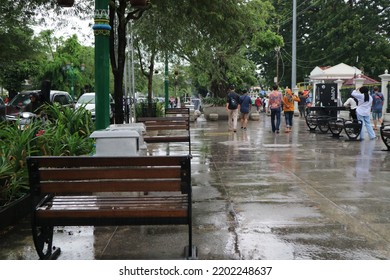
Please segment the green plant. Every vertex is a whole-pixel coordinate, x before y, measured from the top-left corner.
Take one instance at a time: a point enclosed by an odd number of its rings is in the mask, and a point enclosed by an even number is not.
[[[28,181],[27,172],[25,164],[26,157],[37,154],[39,150],[36,146],[35,133],[38,127],[36,123],[31,123],[26,129],[21,130],[18,122],[9,124],[3,123],[0,128],[0,137],[1,141],[0,148],[0,206],[8,203],[24,195],[28,190]]]
[[[89,111],[82,108],[75,110],[57,105],[48,105],[43,108],[49,119],[43,122],[41,119],[33,119],[29,125],[21,129],[18,121],[14,123],[0,123],[0,207],[1,207],[19,198],[28,193],[28,175],[26,165],[26,159],[28,156],[41,155],[53,156],[82,155],[91,154],[94,146],[94,140],[88,136],[93,132],[94,125]]]
[[[163,116],[165,111],[164,104],[165,103],[157,102],[152,102],[151,105],[152,111],[150,112],[148,112],[148,102],[138,102],[140,103],[136,103],[135,108],[136,117],[159,117]]]
[[[226,98],[218,97],[207,97],[202,100],[202,103],[206,105],[217,106],[225,106],[226,104]]]

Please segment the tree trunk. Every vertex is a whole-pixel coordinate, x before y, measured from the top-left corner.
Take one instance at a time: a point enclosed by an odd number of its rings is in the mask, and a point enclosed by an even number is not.
[[[148,76],[148,116],[152,116],[154,115],[153,111],[154,109],[152,105],[153,101],[152,99],[153,95],[153,79],[154,69],[155,53],[157,52],[153,51],[151,56],[150,61]]]
[[[114,19],[116,14],[118,18],[117,33],[117,43],[115,46],[115,32],[114,28],[111,30],[110,39],[110,59],[112,70],[114,77],[114,89],[115,111],[115,124],[123,124],[124,122],[123,100],[124,94],[123,84],[124,76],[124,71],[126,55],[126,28],[127,24],[126,15],[126,3],[120,0],[119,7],[115,8],[110,7],[110,26],[115,28]]]

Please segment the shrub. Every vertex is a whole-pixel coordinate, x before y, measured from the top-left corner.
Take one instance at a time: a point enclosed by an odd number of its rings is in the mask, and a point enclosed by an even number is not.
[[[48,105],[43,109],[48,116],[48,120],[44,122],[40,119],[35,119],[27,126],[20,130],[19,122],[9,123],[0,123],[0,207],[1,207],[28,193],[28,177],[26,163],[27,156],[65,156],[91,154],[94,146],[94,140],[89,137],[93,130],[94,126],[89,111],[82,107],[75,110],[57,105]]]
[[[226,98],[218,97],[207,97],[202,100],[203,104],[207,105],[218,106],[225,106],[226,104]]]

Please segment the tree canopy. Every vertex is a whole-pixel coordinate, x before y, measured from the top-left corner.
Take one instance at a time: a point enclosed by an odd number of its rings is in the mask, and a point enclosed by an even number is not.
[[[297,79],[302,82],[315,66],[331,66],[342,62],[362,69],[366,75],[376,78],[386,70],[390,64],[390,41],[388,24],[390,16],[389,2],[385,0],[362,0],[358,1],[329,0],[325,1],[301,1],[297,7]],[[287,86],[291,86],[291,74],[292,24],[292,3],[279,0],[274,0],[273,4],[279,16],[275,18],[275,22],[279,27],[279,34],[284,37],[285,44],[280,51],[280,67],[283,74],[281,84]],[[260,59],[264,64],[264,75],[269,80],[276,76],[276,66],[275,52],[270,52]]]
[[[229,82],[244,87],[257,84],[259,78],[265,87],[270,87],[277,72],[282,85],[290,87],[292,34],[292,1],[272,0],[158,0],[152,0],[149,9],[139,10],[132,8],[127,0],[109,0],[110,22],[113,28],[110,40],[111,69],[114,77],[114,90],[118,113],[122,108],[124,68],[126,57],[128,22],[132,23],[134,43],[138,50],[137,68],[141,70],[146,80],[137,79],[137,83],[145,84],[151,94],[153,77],[156,73],[156,63],[161,63],[168,57],[175,70],[186,71],[184,78],[179,74],[178,78],[191,82],[199,88],[204,88],[216,95],[223,95]],[[315,66],[333,65],[343,62],[363,69],[364,73],[374,78],[383,73],[390,63],[390,43],[388,23],[390,12],[388,0],[341,0],[313,1],[304,0],[298,1],[297,14],[297,80],[302,81]],[[19,91],[24,80],[29,77],[36,81],[49,77],[57,87],[67,87],[67,82],[61,79],[61,67],[67,60],[77,66],[85,62],[92,69],[93,61],[87,62],[85,57],[92,54],[92,49],[76,48],[75,40],[60,39],[54,49],[50,49],[45,39],[56,40],[50,30],[36,39],[31,28],[38,13],[40,21],[52,19],[59,25],[67,24],[59,15],[92,18],[94,0],[77,1],[75,7],[70,9],[59,9],[55,0],[3,0],[0,4],[0,84],[13,92]],[[85,82],[88,88],[93,88],[93,78]],[[63,54],[61,58],[52,56],[57,52]],[[119,112],[117,123],[124,119]]]

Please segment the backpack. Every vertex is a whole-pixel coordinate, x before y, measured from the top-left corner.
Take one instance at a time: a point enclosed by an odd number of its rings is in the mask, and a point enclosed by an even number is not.
[[[230,97],[229,100],[229,109],[237,109],[238,105],[237,101],[236,96],[232,95],[228,96]]]

